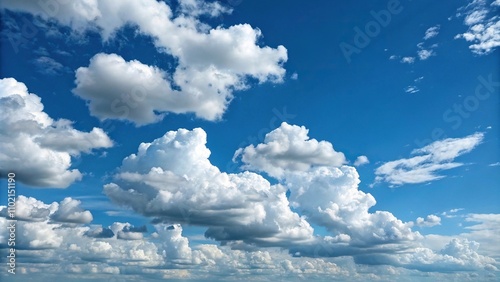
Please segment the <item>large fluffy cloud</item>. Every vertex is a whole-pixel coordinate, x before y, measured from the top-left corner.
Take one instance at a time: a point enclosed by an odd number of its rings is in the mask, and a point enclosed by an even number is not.
[[[169,132],[150,143],[142,143],[137,152],[124,159],[123,163],[114,177],[114,182],[105,185],[104,192],[116,203],[127,206],[144,215],[156,218],[156,222],[187,223],[209,227],[205,235],[220,241],[242,241],[246,243],[281,246],[297,242],[311,240],[313,229],[304,219],[290,209],[285,188],[281,185],[272,185],[260,175],[248,172],[229,174],[222,172],[209,161],[210,152],[206,145],[206,134],[200,127],[191,131],[184,129]]]
[[[410,224],[403,223],[390,213],[384,211],[368,212],[376,203],[375,198],[371,195],[358,190],[359,176],[355,168],[343,165],[345,158],[343,153],[336,152],[330,142],[310,139],[306,128],[282,123],[280,127],[267,134],[263,144],[251,145],[238,151],[245,168],[266,172],[270,175],[282,179],[282,183],[290,190],[290,203],[306,215],[309,221],[326,227],[333,235],[331,242],[359,247],[363,246],[368,247],[381,244],[397,243],[418,238],[420,234],[411,232]]]
[[[2,114],[0,118],[0,176],[5,177],[9,171],[16,173],[17,180],[32,186],[63,188],[68,186],[75,181],[81,179],[82,175],[77,169],[71,169],[71,157],[84,153],[88,153],[97,148],[107,148],[113,145],[111,140],[101,128],[94,128],[89,132],[84,132],[74,129],[70,121],[65,119],[53,120],[43,110],[43,105],[39,96],[28,92],[26,85],[11,78],[0,79],[0,110]]]
[[[156,122],[166,113],[193,113],[198,117],[210,120],[216,120],[221,118],[233,96],[234,91],[249,87],[248,78],[252,78],[260,83],[268,82],[282,82],[286,70],[281,66],[287,59],[287,51],[282,45],[275,48],[259,45],[258,41],[261,36],[261,31],[246,24],[213,28],[199,21],[196,17],[202,14],[216,16],[229,10],[216,3],[206,3],[199,1],[181,1],[180,6],[181,13],[177,16],[165,2],[153,0],[133,1],[75,1],[63,3],[53,2],[51,6],[44,2],[31,2],[3,1],[2,6],[9,10],[29,12],[48,20],[53,19],[64,25],[68,25],[77,30],[96,29],[101,33],[104,40],[110,39],[116,31],[127,25],[136,26],[139,32],[152,38],[159,51],[171,55],[178,64],[172,74],[154,67],[145,65],[137,61],[126,62],[117,55],[98,54],[91,61],[89,66],[78,69],[76,73],[76,87],[73,92],[88,101],[91,114],[102,119],[112,118],[130,120],[139,125]]]
[[[372,213],[368,211],[376,204],[375,198],[370,194],[358,190],[359,181],[359,175],[353,167],[343,166],[339,168],[331,167],[321,167],[312,169],[308,172],[292,173],[286,176],[286,183],[291,192],[289,200],[308,216],[309,220],[315,223],[326,227],[334,236],[338,243],[347,243],[352,246],[361,247],[371,247],[375,245],[397,243],[415,240],[421,236],[411,231],[411,224],[403,222],[387,211],[376,211]]]
[[[454,159],[473,150],[476,146],[480,144],[484,137],[484,133],[477,133],[461,138],[449,138],[442,140],[436,141],[422,148],[413,150],[412,153],[418,155],[410,158],[405,158],[385,163],[376,169],[375,174],[377,175],[375,181],[378,182],[387,182],[394,185],[421,183],[440,179],[445,177],[437,174],[437,172],[458,167],[463,165],[462,163],[454,162]]]

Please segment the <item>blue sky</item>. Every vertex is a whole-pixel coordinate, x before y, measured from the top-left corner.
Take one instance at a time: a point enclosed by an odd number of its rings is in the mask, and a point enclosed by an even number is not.
[[[500,2],[489,0],[456,1],[452,3],[402,0],[338,3],[331,1],[254,1],[236,0],[217,2],[196,0],[164,1],[5,1],[1,1],[0,126],[0,186],[7,188],[9,171],[16,174],[16,275],[11,275],[6,261],[9,233],[0,234],[3,268],[1,276],[9,281],[43,281],[62,276],[66,281],[251,280],[388,281],[496,281],[500,274],[500,211],[499,90]],[[7,216],[7,189],[1,189],[0,226],[5,231],[12,221]]]

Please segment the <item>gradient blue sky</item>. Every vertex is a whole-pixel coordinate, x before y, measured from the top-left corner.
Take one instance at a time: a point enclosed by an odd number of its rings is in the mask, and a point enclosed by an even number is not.
[[[0,186],[7,188],[7,172],[17,173],[17,275],[0,274],[9,281],[42,281],[63,276],[65,281],[146,281],[186,279],[205,281],[230,280],[380,280],[417,281],[454,280],[495,281],[500,275],[500,142],[499,1],[483,0],[445,2],[400,0],[343,3],[332,1],[259,1],[237,0],[217,2],[190,0],[157,2],[153,0],[112,2],[110,1],[69,2],[1,1]],[[8,225],[5,209],[0,210],[0,227]],[[7,255],[6,234],[1,234],[0,248]],[[152,143],[142,156],[138,151],[141,143]],[[2,193],[0,204],[7,205],[7,192]]]

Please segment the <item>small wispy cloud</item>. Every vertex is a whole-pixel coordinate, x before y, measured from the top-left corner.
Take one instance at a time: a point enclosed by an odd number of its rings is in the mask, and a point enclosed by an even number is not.
[[[417,87],[412,85],[405,88],[405,90],[406,93],[411,93],[411,94],[419,92],[421,90]]]
[[[453,218],[457,217],[456,213],[457,213],[464,210],[464,208],[453,208],[455,209],[451,209],[448,211],[442,212],[441,215],[442,216],[446,218]]]
[[[44,56],[42,56],[33,61],[38,72],[49,75],[59,75],[66,72],[69,72],[69,68],[63,65],[59,62],[50,57]]]
[[[427,47],[426,47],[424,42],[420,42],[417,46],[418,49],[417,53],[419,60],[426,60],[432,56],[435,56],[436,54],[435,50],[434,49],[438,47],[438,44],[432,44],[431,46]]]
[[[427,40],[436,36],[439,34],[440,26],[441,25],[437,25],[432,27],[431,27],[428,29],[427,29],[423,38],[425,40]]]
[[[409,158],[405,158],[385,163],[375,170],[376,177],[374,183],[386,182],[393,185],[414,184],[432,181],[444,178],[445,176],[437,174],[437,172],[458,167],[464,163],[454,162],[454,159],[462,155],[471,151],[482,142],[485,134],[480,132],[461,138],[449,138],[442,140],[436,141],[422,148],[412,150],[413,157]]]

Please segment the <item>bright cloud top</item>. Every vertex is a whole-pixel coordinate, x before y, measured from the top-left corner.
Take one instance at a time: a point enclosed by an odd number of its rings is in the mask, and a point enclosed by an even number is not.
[[[216,120],[221,118],[233,96],[233,92],[249,87],[247,78],[255,78],[260,84],[269,81],[275,83],[282,82],[286,71],[281,65],[287,61],[287,50],[282,45],[275,48],[258,46],[258,41],[261,36],[261,31],[246,24],[235,25],[227,28],[212,28],[198,20],[195,16],[208,13],[215,16],[225,11],[217,2],[209,4],[198,1],[181,1],[181,14],[176,17],[171,9],[166,3],[153,0],[144,1],[112,1],[70,2],[57,5],[57,13],[46,13],[41,2],[28,3],[15,1],[2,2],[3,7],[11,10],[29,12],[48,20],[53,19],[76,30],[97,29],[102,35],[103,40],[111,40],[115,32],[127,25],[135,25],[140,33],[152,37],[159,52],[170,54],[179,62],[173,73],[167,73],[154,66],[148,66],[136,61],[127,62],[118,55],[96,54],[88,67],[79,68],[76,73],[76,87],[73,91],[79,96],[88,101],[91,114],[101,119],[116,119],[129,120],[139,125],[157,122],[166,113],[194,113],[197,117],[209,120]]]
[[[375,174],[377,175],[374,182],[386,182],[393,185],[412,184],[421,183],[440,179],[445,176],[436,174],[436,172],[462,166],[463,163],[453,162],[454,159],[473,150],[476,146],[480,144],[484,137],[484,133],[477,133],[461,138],[450,138],[434,142],[422,148],[413,150],[412,154],[418,155],[411,158],[392,161],[385,163],[376,169]]]
[[[306,171],[313,166],[340,166],[347,162],[343,153],[335,151],[331,143],[326,141],[319,141],[309,138],[307,129],[303,126],[290,125],[283,121],[280,127],[265,135],[264,143],[255,146],[253,145],[238,150],[234,155],[233,160],[240,157],[244,164],[243,168],[265,172],[271,176],[279,178],[282,177],[285,171]]]
[[[18,180],[30,186],[64,188],[76,181],[81,179],[82,175],[79,170],[70,168],[72,156],[77,156],[83,153],[90,153],[93,149],[110,147],[114,144],[101,128],[94,128],[89,132],[78,131],[72,127],[72,122],[64,119],[54,120],[43,111],[44,107],[39,96],[28,92],[26,85],[12,78],[0,79],[0,112],[2,112],[0,119],[0,173],[4,178],[8,172],[15,172]]]

